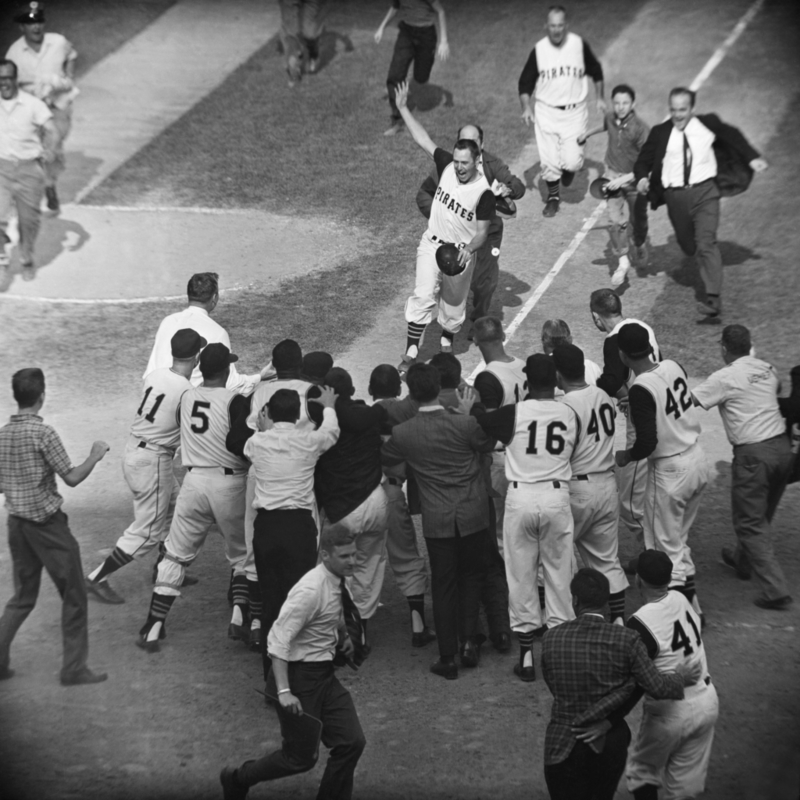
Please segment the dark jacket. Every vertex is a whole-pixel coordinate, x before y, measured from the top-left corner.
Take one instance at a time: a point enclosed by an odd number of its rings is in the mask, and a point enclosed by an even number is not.
[[[736,195],[744,192],[749,186],[754,172],[748,163],[759,156],[759,153],[752,147],[741,132],[736,128],[723,122],[716,114],[696,115],[698,120],[716,136],[713,147],[717,163],[717,171],[716,182],[723,197]],[[634,166],[635,179],[637,183],[642,179],[649,176],[650,182],[648,197],[651,206],[654,210],[664,203],[664,188],[661,180],[662,166],[673,124],[670,119],[653,127]]]

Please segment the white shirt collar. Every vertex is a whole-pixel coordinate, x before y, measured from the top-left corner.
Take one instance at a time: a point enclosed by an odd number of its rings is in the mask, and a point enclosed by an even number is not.
[[[431,412],[441,410],[445,410],[443,406],[439,404],[435,405],[427,406],[422,406],[417,410],[420,412]]]

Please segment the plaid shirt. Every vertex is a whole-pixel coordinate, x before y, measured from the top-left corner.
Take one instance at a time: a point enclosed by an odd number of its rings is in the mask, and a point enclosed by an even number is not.
[[[41,417],[33,414],[11,415],[9,424],[0,429],[0,491],[6,495],[6,509],[9,514],[36,522],[44,522],[61,507],[63,500],[57,490],[55,474],[64,475],[72,470],[72,464],[56,431],[44,423]]]
[[[545,765],[561,763],[568,757],[577,741],[570,728],[606,719],[629,699],[638,684],[649,694],[656,698],[683,699],[683,679],[676,673],[659,673],[653,664],[639,635],[625,627],[609,624],[599,615],[583,614],[576,619],[548,630],[543,638],[542,667],[544,678],[554,697],[551,715],[545,738]]]

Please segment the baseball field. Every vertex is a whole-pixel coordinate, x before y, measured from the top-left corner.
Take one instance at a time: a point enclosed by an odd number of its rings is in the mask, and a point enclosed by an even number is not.
[[[394,33],[377,46],[372,37],[389,3],[332,0],[323,36],[321,70],[290,89],[278,50],[273,3],[259,0],[226,0],[224,28],[198,24],[224,7],[208,0],[62,0],[48,4],[48,29],[68,35],[79,52],[78,82],[95,88],[77,99],[75,142],[82,140],[80,102],[97,109],[134,93],[158,106],[159,86],[178,81],[182,71],[166,55],[187,37],[201,56],[207,35],[209,80],[179,106],[163,112],[147,140],[132,146],[125,130],[103,138],[115,166],[97,185],[78,182],[101,159],[87,148],[66,153],[76,172],[59,218],[44,220],[36,279],[24,284],[15,270],[0,290],[0,377],[35,364],[48,376],[44,418],[59,430],[74,461],[83,460],[94,438],[108,441],[112,451],[84,484],[63,494],[87,572],[107,554],[133,514],[120,463],[154,333],[163,315],[183,308],[186,280],[194,271],[219,271],[223,294],[215,317],[228,330],[245,372],[264,365],[275,342],[291,336],[306,350],[324,349],[353,374],[361,398],[372,366],[400,359],[405,337],[403,306],[414,282],[414,254],[425,225],[413,199],[432,163],[405,132],[387,139],[386,75]],[[259,658],[226,637],[228,575],[220,538],[212,535],[191,571],[200,579],[174,606],[162,652],[150,656],[133,646],[152,592],[150,561],[131,564],[110,579],[127,604],[90,607],[90,666],[110,673],[106,684],[65,689],[58,684],[61,650],[58,594],[45,578],[39,603],[11,646],[15,678],[0,684],[0,798],[211,798],[221,796],[218,771],[279,743],[278,721],[254,690],[263,688]],[[771,165],[744,194],[723,202],[719,235],[724,264],[724,320],[749,326],[758,355],[776,365],[788,392],[790,368],[800,363],[798,169],[800,13],[790,0],[577,0],[569,5],[571,28],[588,39],[606,71],[606,90],[623,81],[637,88],[637,112],[651,124],[665,118],[668,88],[700,79],[698,111],[713,111],[742,130]],[[507,223],[494,311],[515,328],[507,349],[523,357],[539,349],[542,321],[565,318],[588,357],[601,361],[602,338],[588,315],[588,293],[608,283],[613,268],[605,214],[587,190],[602,167],[605,137],[590,139],[585,169],[562,195],[562,211],[553,219],[542,218],[538,156],[531,131],[521,124],[516,79],[543,26],[546,6],[518,0],[446,0],[452,59],[437,66],[415,112],[435,141],[449,147],[460,124],[477,121],[486,131],[486,149],[501,156],[529,187],[515,220]],[[387,573],[381,607],[369,628],[374,651],[360,671],[340,676],[356,701],[368,743],[355,777],[358,798],[546,798],[541,753],[551,700],[543,681],[523,685],[511,673],[515,656],[485,651],[480,666],[447,683],[427,673],[434,650],[410,648],[406,602]],[[706,623],[704,641],[721,708],[705,797],[723,800],[794,800],[800,792],[799,604],[781,613],[754,607],[755,590],[719,562],[720,547],[734,541],[730,521],[730,450],[716,412],[701,416],[713,476],[691,537]],[[663,209],[651,215],[651,266],[620,289],[625,314],[643,319],[656,329],[664,354],[682,363],[695,383],[720,366],[719,327],[695,325],[695,297],[702,283],[692,260],[682,257]],[[800,599],[799,488],[789,487],[774,520],[777,551],[796,600]],[[252,789],[250,797],[313,797],[321,766],[307,774]],[[102,81],[153,42],[162,44],[145,75],[132,68],[123,84],[107,87]],[[8,547],[0,541],[0,604],[12,594]],[[481,359],[462,332],[454,348],[468,375]],[[14,412],[9,384],[0,394],[0,419]],[[17,34],[5,22],[0,34],[2,53]],[[421,355],[433,354],[439,337],[434,325]],[[246,20],[264,13],[261,41]],[[224,58],[246,40],[251,55]],[[621,541],[622,558],[634,553],[633,541]],[[631,588],[628,613],[641,602]]]

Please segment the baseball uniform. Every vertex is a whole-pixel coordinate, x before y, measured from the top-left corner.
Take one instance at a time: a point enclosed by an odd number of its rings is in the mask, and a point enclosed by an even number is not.
[[[500,408],[477,419],[488,434],[506,445],[506,477],[509,483],[503,532],[504,554],[508,584],[511,625],[515,632],[530,633],[543,625],[537,585],[539,563],[543,567],[545,590],[545,625],[552,627],[573,618],[569,585],[572,569],[573,524],[569,497],[570,461],[577,437],[577,417],[571,408],[554,400],[529,400]]]
[[[624,591],[628,584],[618,558],[618,534],[619,502],[614,470],[614,442],[616,409],[613,401],[606,393],[595,386],[590,386],[567,393],[559,400],[574,410],[578,423],[578,435],[571,461],[572,477],[569,484],[570,502],[574,526],[574,542],[585,565],[602,573],[608,578],[612,595]]]
[[[465,318],[466,303],[475,262],[475,253],[463,271],[455,276],[444,275],[436,263],[436,251],[442,243],[467,244],[476,236],[478,221],[490,221],[495,213],[495,200],[487,181],[480,173],[470,182],[462,184],[458,179],[453,164],[453,154],[437,147],[433,155],[439,177],[439,181],[432,206],[428,227],[419,244],[416,263],[416,283],[414,293],[407,301],[405,309],[406,321],[423,328],[432,321],[438,305],[438,320],[444,330],[453,334],[459,331]]]
[[[627,789],[632,792],[645,785],[659,787],[663,800],[697,797],[704,791],[715,727],[719,711],[717,694],[709,676],[701,631],[701,620],[685,597],[678,591],[668,591],[661,599],[643,605],[628,621],[628,626],[639,633],[658,671],[662,673],[672,672],[681,664],[700,664],[702,672],[697,684],[684,688],[684,700],[657,700],[645,695],[642,720],[637,738],[629,753],[626,769]]]
[[[668,359],[634,378],[629,391],[630,411],[636,431],[636,441],[628,452],[634,460],[648,459],[649,464],[644,503],[643,529],[646,548],[666,551],[673,563],[672,586],[687,587],[688,579],[694,577],[695,571],[687,536],[699,509],[700,498],[708,479],[704,453],[698,442],[700,427],[687,384],[687,375],[678,363]]]

